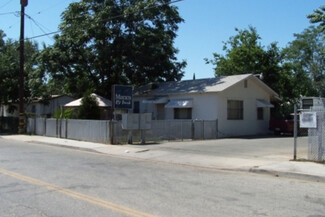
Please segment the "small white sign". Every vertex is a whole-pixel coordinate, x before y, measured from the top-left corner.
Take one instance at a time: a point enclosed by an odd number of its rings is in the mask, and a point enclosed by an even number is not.
[[[317,117],[316,112],[302,112],[300,115],[300,128],[317,128]]]
[[[122,114],[122,129],[127,130],[150,130],[151,128],[152,113],[144,113],[140,114],[136,113],[124,113],[126,114]]]

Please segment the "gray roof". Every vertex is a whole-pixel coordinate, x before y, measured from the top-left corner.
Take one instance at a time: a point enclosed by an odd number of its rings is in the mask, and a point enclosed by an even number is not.
[[[263,82],[252,74],[243,74],[241,75],[223,76],[212,78],[182,81],[166,82],[154,84],[149,84],[141,87],[135,90],[134,93],[135,96],[146,95],[168,95],[190,93],[198,93],[221,92],[246,79],[251,79],[260,85],[263,89],[276,97],[279,95],[269,87]]]

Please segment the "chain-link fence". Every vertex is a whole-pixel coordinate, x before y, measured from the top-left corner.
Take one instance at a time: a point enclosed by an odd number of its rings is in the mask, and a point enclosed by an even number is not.
[[[308,134],[308,160],[310,160],[320,162],[324,162],[325,160],[325,110],[323,109],[313,109],[312,112],[315,113],[316,119],[316,127],[310,128],[309,127]]]
[[[165,140],[186,140],[197,139],[201,140],[208,139],[214,139],[218,138],[218,120],[152,120],[151,125],[151,129],[142,131],[138,130],[128,131],[122,129],[122,123],[118,122],[114,123],[114,143],[127,143],[131,132],[133,142],[139,142],[143,139],[149,142],[157,142]]]
[[[307,110],[301,110],[295,114],[297,114],[297,118],[296,122],[297,126],[297,132],[295,136],[295,143],[294,147],[296,151],[294,151],[296,159],[306,159],[312,161],[321,162],[325,162],[325,108],[319,107],[313,107]]]

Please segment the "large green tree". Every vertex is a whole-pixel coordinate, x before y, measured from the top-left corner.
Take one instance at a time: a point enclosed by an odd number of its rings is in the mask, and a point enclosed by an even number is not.
[[[283,51],[284,59],[286,66],[290,66],[293,73],[297,78],[295,81],[295,90],[299,95],[306,96],[320,96],[325,97],[325,42],[324,40],[325,32],[323,32],[319,29],[311,26],[299,34],[295,34],[295,38]]]
[[[322,5],[319,9],[315,9],[313,14],[306,15],[308,16],[306,17],[309,18],[311,23],[320,23],[319,25],[320,31],[325,32],[325,4],[323,7]]]
[[[272,43],[266,47],[260,44],[261,38],[254,27],[250,26],[248,29],[240,30],[236,29],[237,34],[229,38],[228,42],[224,42],[224,46],[223,48],[224,54],[213,53],[214,59],[205,61],[214,65],[215,72],[216,76],[225,75],[231,75],[251,73],[254,74],[261,74],[263,81],[279,94],[281,100],[277,101],[275,110],[273,114],[275,116],[283,116],[292,111],[293,105],[297,101],[300,96],[300,91],[296,91],[295,86],[298,82],[295,79],[303,79],[303,78],[295,76],[292,64],[286,63],[284,61],[282,50],[278,48],[277,43]]]
[[[7,39],[5,33],[0,29],[0,92],[0,104],[16,103],[19,98],[19,55],[19,42],[11,39]],[[39,52],[37,43],[29,41],[25,41],[24,45],[25,47],[24,81],[24,92],[25,100],[44,95],[46,89],[44,85],[43,79],[43,75],[37,69],[38,64],[37,59]]]
[[[213,53],[214,58],[211,60],[206,59],[206,62],[214,65],[215,74],[216,76],[225,75],[248,74],[246,73],[259,74],[263,74],[263,81],[280,94],[283,89],[282,85],[287,82],[280,79],[286,79],[286,76],[282,76],[281,68],[280,66],[282,58],[281,53],[276,43],[272,43],[266,49],[260,42],[261,38],[254,27],[251,26],[247,29],[241,30],[235,29],[237,33],[235,36],[230,37],[228,41],[224,43],[223,50],[225,54]]]
[[[55,42],[53,46],[44,49],[41,56],[42,70],[48,72],[51,80],[62,82],[63,91],[70,93],[75,96],[80,96],[87,89],[92,89],[101,95],[110,97],[111,84],[126,84],[139,85],[150,82],[180,80],[183,75],[183,70],[186,64],[184,61],[178,62],[176,56],[178,51],[173,45],[179,23],[184,20],[178,14],[177,7],[170,4],[171,0],[83,0],[71,4],[62,15],[62,22],[59,27],[62,33],[55,36]]]

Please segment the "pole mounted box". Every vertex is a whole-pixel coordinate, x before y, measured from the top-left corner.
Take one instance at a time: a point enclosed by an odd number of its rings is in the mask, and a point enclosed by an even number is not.
[[[21,0],[21,5],[25,7],[28,5],[28,0]]]

